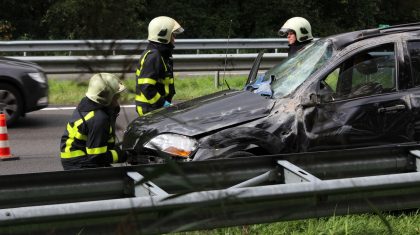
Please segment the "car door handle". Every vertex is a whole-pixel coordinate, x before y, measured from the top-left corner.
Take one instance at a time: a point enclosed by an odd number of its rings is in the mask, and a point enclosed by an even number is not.
[[[391,112],[395,111],[402,110],[406,109],[406,106],[402,104],[397,105],[388,107],[384,107],[378,108],[378,113]]]

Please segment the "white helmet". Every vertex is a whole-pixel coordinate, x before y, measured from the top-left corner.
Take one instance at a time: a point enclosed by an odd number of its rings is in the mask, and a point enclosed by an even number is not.
[[[107,106],[111,104],[112,100],[115,95],[120,93],[126,89],[126,88],[122,83],[118,77],[112,74],[108,73],[99,73],[94,75],[90,79],[88,89],[86,96],[91,100],[97,103]]]
[[[184,30],[180,25],[178,22],[171,18],[166,16],[159,16],[150,21],[148,28],[148,40],[156,42],[165,44],[169,44],[170,43],[172,34],[179,34],[183,32],[184,32]]]
[[[313,37],[311,31],[311,26],[309,22],[305,18],[301,17],[293,17],[286,21],[279,31],[280,32],[278,32],[280,36],[287,36],[287,33],[291,30],[293,30],[296,34],[297,41],[301,42],[309,40],[314,38]]]

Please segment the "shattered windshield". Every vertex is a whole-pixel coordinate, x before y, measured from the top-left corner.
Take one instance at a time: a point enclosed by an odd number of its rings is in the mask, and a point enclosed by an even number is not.
[[[271,85],[271,90],[272,88],[274,98],[280,98],[290,94],[293,91],[308,78],[312,74],[328,62],[332,55],[333,50],[330,41],[319,40],[309,45],[295,56],[286,60],[282,63],[274,67],[265,73],[264,81],[269,79],[269,78],[274,76],[274,80]]]

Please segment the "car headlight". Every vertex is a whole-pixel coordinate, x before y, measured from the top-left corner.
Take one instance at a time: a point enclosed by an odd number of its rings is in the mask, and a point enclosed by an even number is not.
[[[46,83],[46,78],[44,74],[42,73],[28,73],[29,76],[34,80],[40,83]]]
[[[194,139],[186,136],[175,134],[162,134],[153,138],[148,142],[146,143],[144,147],[147,148],[161,151],[172,155],[186,158],[191,156],[192,153],[196,150],[198,146],[198,142]]]

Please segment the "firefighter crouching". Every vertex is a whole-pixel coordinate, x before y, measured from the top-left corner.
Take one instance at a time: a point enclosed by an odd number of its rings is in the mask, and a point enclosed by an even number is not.
[[[163,16],[154,18],[149,24],[148,29],[148,37],[149,43],[146,49],[141,55],[136,73],[136,110],[139,116],[141,116],[149,112],[162,107],[166,107],[171,105],[172,99],[175,94],[175,90],[173,72],[173,63],[172,54],[174,47],[175,35],[183,32],[184,30],[177,21],[169,17]]]
[[[115,145],[116,136],[115,135],[115,124],[120,108],[118,101],[121,92],[125,90],[125,86],[121,82],[115,75],[107,73],[99,73],[91,77],[86,95],[79,103],[67,125],[61,140],[61,161],[64,169],[68,170],[86,168],[105,167],[109,167],[111,163],[126,162],[126,157],[117,145]]]

